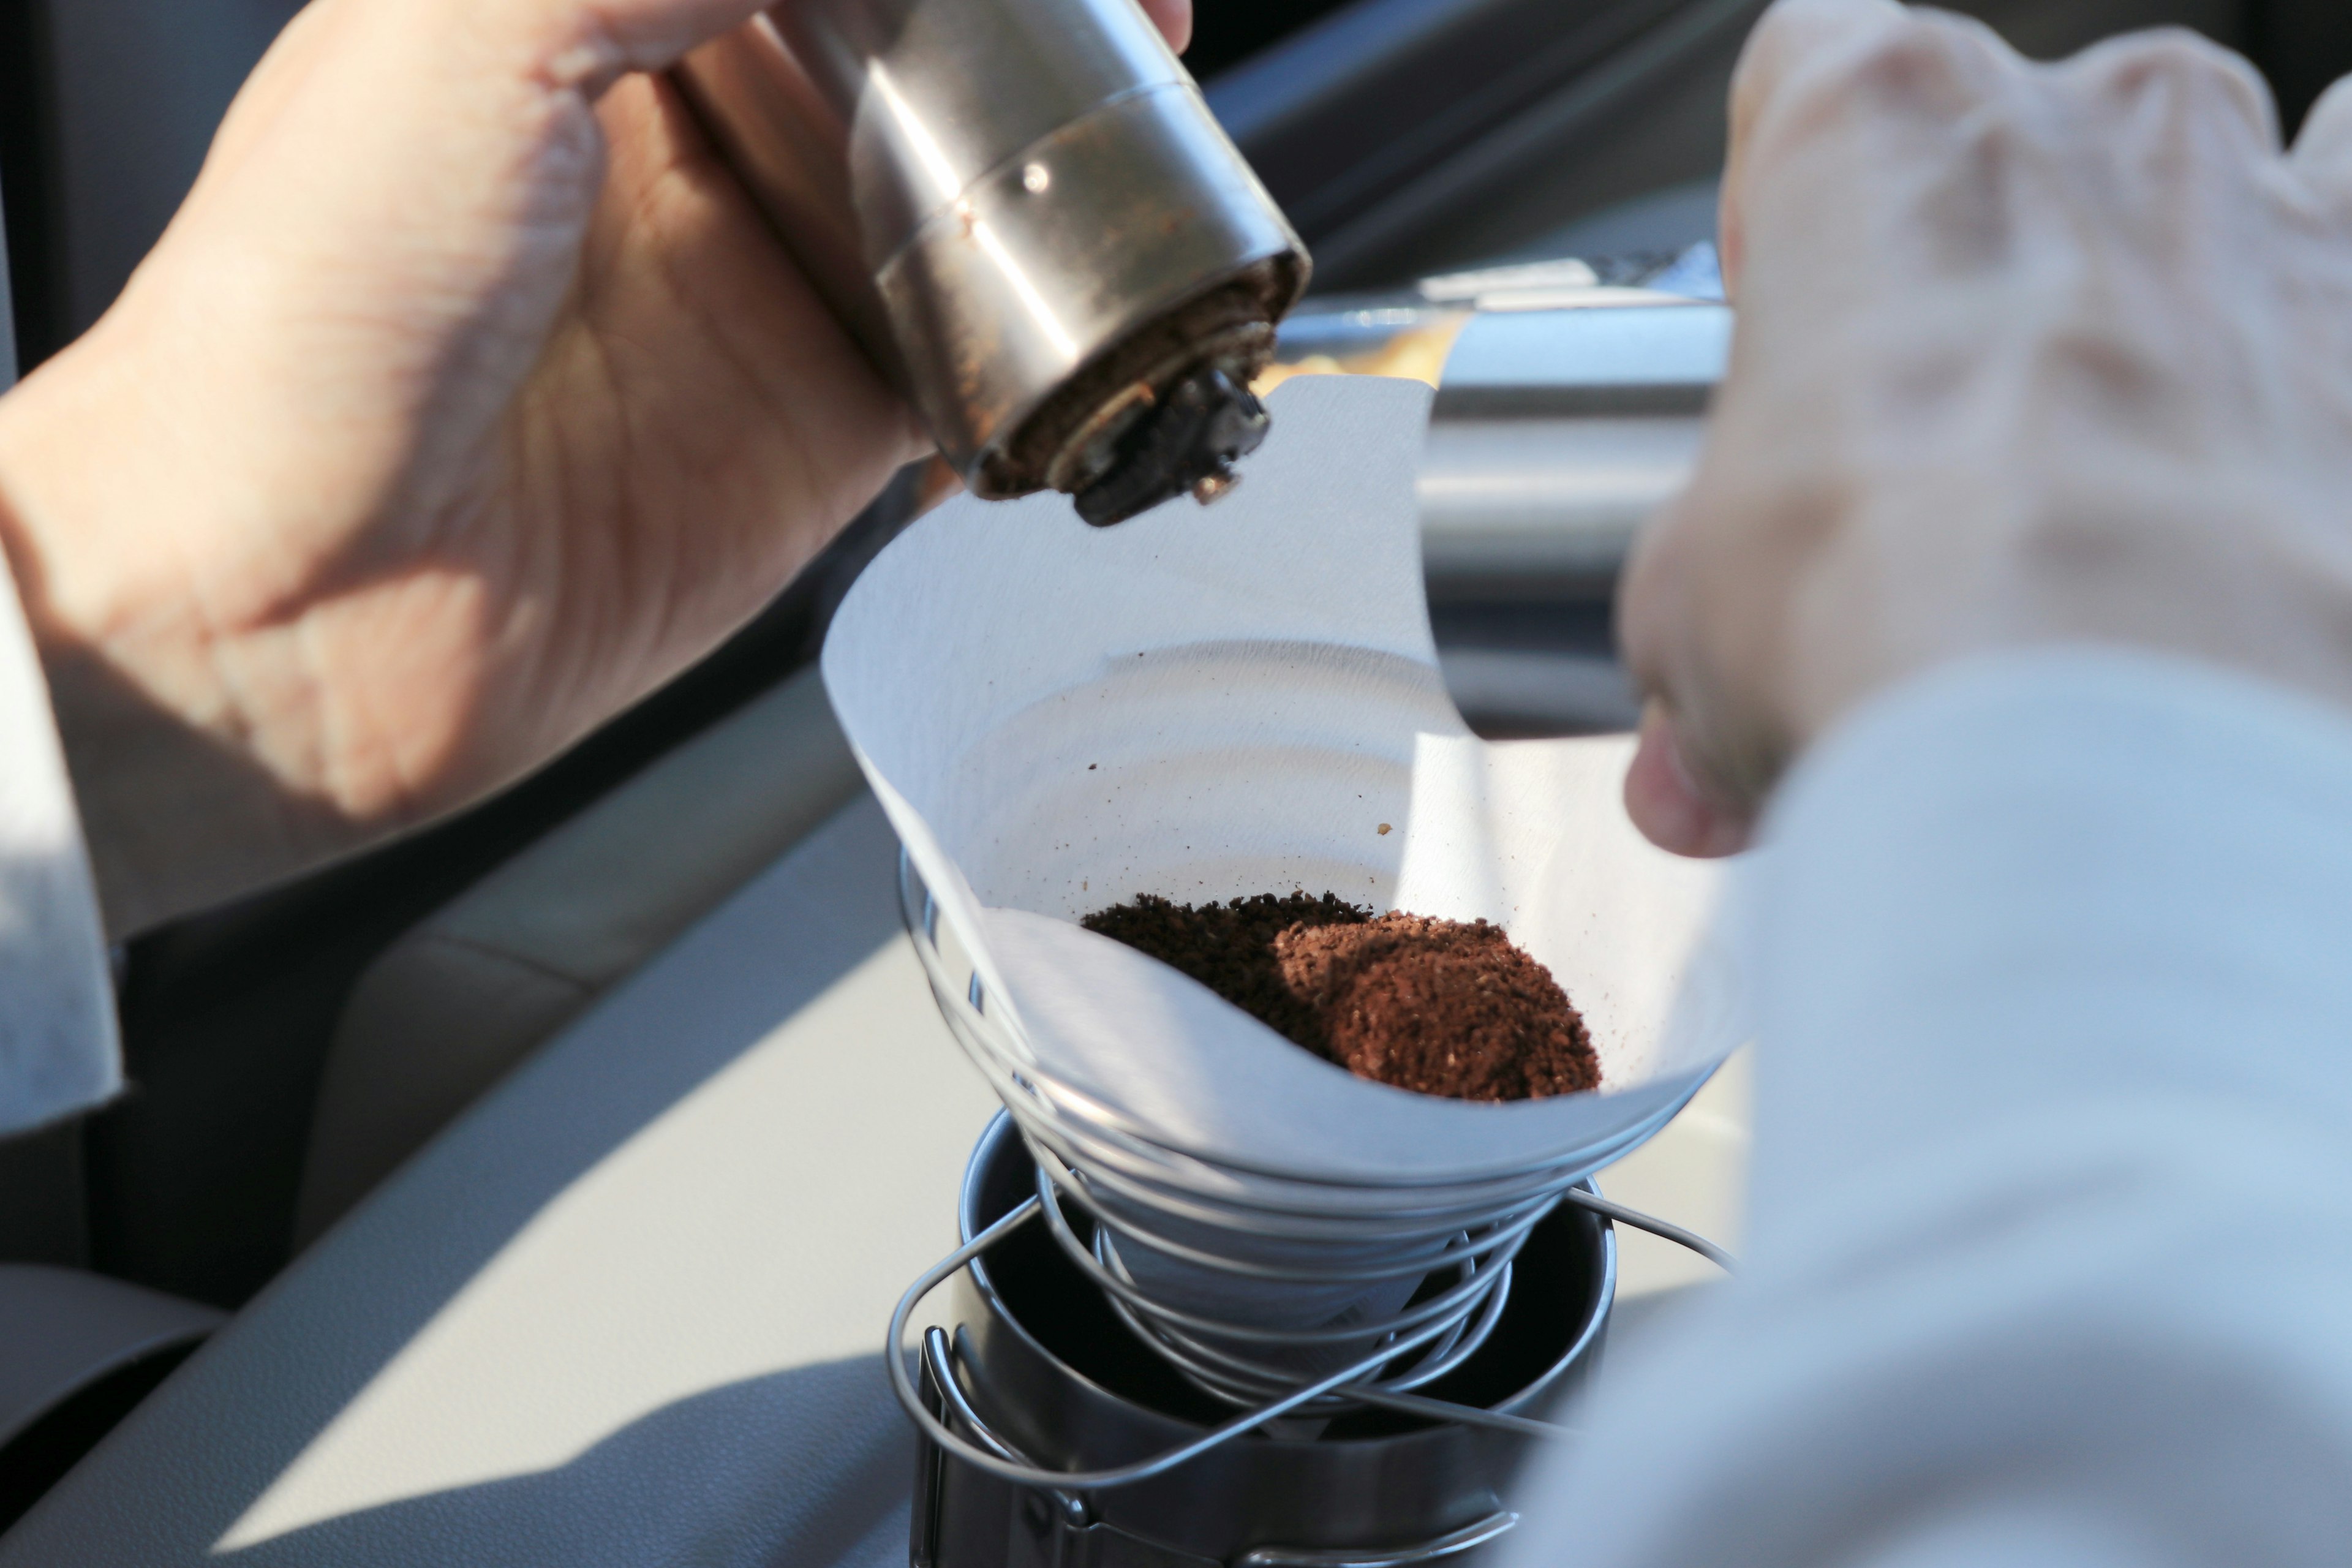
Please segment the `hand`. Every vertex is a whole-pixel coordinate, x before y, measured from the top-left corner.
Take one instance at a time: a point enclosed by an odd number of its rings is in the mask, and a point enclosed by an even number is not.
[[[1663,847],[1701,855],[1738,849],[1782,768],[1853,705],[1905,676],[1976,651],[2092,639],[2200,657],[2352,704],[2352,83],[2322,100],[2292,153],[2282,153],[2269,93],[2242,59],[2181,32],[2120,38],[2057,67],[2026,63],[1978,24],[1875,0],[1784,0],[1761,23],[1737,77],[1724,225],[1726,264],[1740,309],[1733,359],[1694,484],[1643,539],[1622,598],[1626,651],[1651,706],[1626,795],[1634,820]]]
[[[657,71],[758,9],[757,0],[312,0],[237,98],[185,206],[107,317],[0,404],[0,534],[42,650],[110,928],[120,934],[225,898],[446,812],[520,775],[696,659],[764,605],[926,441],[726,174]],[[1181,45],[1190,0],[1154,0],[1155,17]]]

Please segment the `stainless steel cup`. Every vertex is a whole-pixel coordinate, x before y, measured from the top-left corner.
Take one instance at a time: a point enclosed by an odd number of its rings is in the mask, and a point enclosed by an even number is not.
[[[1247,1434],[1149,1479],[1088,1495],[1025,1488],[992,1478],[924,1442],[915,1499],[912,1560],[918,1568],[1334,1568],[1471,1560],[1515,1526],[1507,1488],[1537,1438],[1513,1433],[1360,1410],[1287,1436]],[[950,1301],[953,1354],[926,1362],[927,1402],[962,1437],[1027,1463],[1069,1470],[1129,1463],[1195,1437],[1230,1415],[1126,1331],[1040,1226],[1030,1226],[998,1243],[960,1275]],[[1596,1366],[1615,1289],[1615,1237],[1607,1219],[1564,1204],[1538,1227],[1514,1265],[1521,1273],[1502,1321],[1478,1353],[1425,1393],[1509,1415],[1542,1416]],[[1036,1190],[1035,1168],[1010,1117],[1001,1114],[982,1137],[966,1173],[959,1222],[968,1241]]]
[[[1112,522],[1189,489],[1205,501],[1232,483],[1231,463],[1262,440],[1265,416],[1247,385],[1273,352],[1275,324],[1304,291],[1310,264],[1300,242],[1210,112],[1192,79],[1132,0],[792,0],[688,57],[675,77],[717,143],[828,302],[917,407],[951,464],[978,495],[995,500],[1050,488],[1073,493],[1088,521]]]

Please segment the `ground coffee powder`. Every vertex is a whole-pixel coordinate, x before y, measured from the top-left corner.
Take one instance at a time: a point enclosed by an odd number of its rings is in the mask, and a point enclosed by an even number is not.
[[[1466,924],[1396,912],[1377,918],[1328,892],[1318,900],[1301,892],[1190,907],[1149,895],[1086,917],[1083,924],[1172,965],[1303,1046],[1363,1077],[1425,1093],[1485,1101],[1536,1098],[1591,1089],[1600,1082],[1599,1067],[1582,1020],[1547,970],[1484,921]]]
[[[1194,907],[1150,895],[1088,915],[1080,922],[1087,929],[1110,937],[1173,967],[1298,1043],[1320,1052],[1321,1026],[1314,1008],[1286,984],[1276,955],[1275,940],[1287,930],[1361,924],[1371,920],[1370,911],[1327,892],[1318,899],[1298,892],[1282,898],[1268,894]]]
[[[1321,1053],[1360,1076],[1421,1092],[1469,1100],[1510,1100],[1582,1091],[1600,1083],[1599,1067],[1583,1020],[1547,970],[1485,921],[1465,924],[1398,911],[1355,927],[1287,929],[1275,940],[1276,954],[1285,983],[1314,1012],[1324,1032]]]

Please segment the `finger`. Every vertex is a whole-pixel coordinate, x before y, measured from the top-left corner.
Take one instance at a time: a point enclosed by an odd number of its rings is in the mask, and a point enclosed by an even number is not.
[[[2169,27],[2121,36],[2090,47],[2060,68],[2060,77],[2105,111],[2111,121],[2137,127],[2146,146],[2162,149],[2170,167],[2177,167],[2184,133],[2225,128],[2233,132],[2240,162],[2247,153],[2275,157],[2281,149],[2276,102],[2261,73],[2243,57],[2184,28]]]
[[[2310,183],[2338,198],[2352,198],[2352,76],[2336,82],[2310,110],[2292,153],[2293,163]]]
[[[1654,845],[1672,853],[1696,858],[1723,858],[1745,850],[1752,837],[1752,817],[1746,812],[1728,808],[1711,799],[1694,780],[1684,762],[1673,722],[1663,704],[1653,700],[1645,710],[1639,743],[1624,781],[1623,796],[1628,815],[1639,831]]]
[[[1706,857],[1737,849],[1736,814],[1717,810],[1718,794],[1701,788],[1689,745],[1700,737],[1681,732],[1672,719],[1678,696],[1688,700],[1711,684],[1703,626],[1689,613],[1697,521],[1687,492],[1647,521],[1620,584],[1617,625],[1625,665],[1645,699],[1640,739],[1624,783],[1623,798],[1628,816],[1641,833],[1659,847],[1685,856]]]
[[[1736,99],[1735,142],[1727,178],[1737,278],[1752,292],[1761,223],[1770,213],[1799,221],[1780,237],[1794,240],[1805,267],[1855,265],[1885,246],[1887,236],[1865,232],[1935,187],[1932,168],[1969,142],[1962,126],[2005,100],[2011,119],[2028,79],[2029,64],[1981,22],[1943,12],[1903,10],[1881,0],[1803,0],[1789,6],[1790,22],[1757,42]]]
[[[441,7],[477,22],[487,38],[514,51],[513,63],[551,86],[577,89],[594,98],[625,73],[667,69],[692,49],[751,18],[769,0],[441,0]]]
[[[1741,174],[1756,123],[1787,82],[1810,62],[1906,25],[1905,10],[1892,0],[1780,0],[1763,16],[1748,38],[1733,78],[1730,108],[1730,136],[1719,211],[1718,246],[1727,294],[1735,295],[1746,249]]]
[[[748,20],[775,0],[311,0],[305,12],[336,12],[349,33],[369,35],[384,69],[416,76],[419,62],[428,68],[432,84],[478,94],[487,80],[582,93],[593,100],[626,73],[665,70],[694,48]]]
[[[1917,24],[1895,0],[1780,0],[1764,14],[1750,36],[1736,68],[1732,83],[1731,122],[1734,153],[1738,152],[1768,106],[1790,82],[1822,58],[1839,55]]]
[[[1142,9],[1166,38],[1171,47],[1181,55],[1190,44],[1193,26],[1193,0],[1142,0]]]

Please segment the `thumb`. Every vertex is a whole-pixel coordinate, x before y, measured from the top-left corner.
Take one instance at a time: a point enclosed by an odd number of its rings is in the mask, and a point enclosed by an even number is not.
[[[1624,805],[1635,827],[1654,845],[1674,854],[1698,858],[1718,858],[1747,849],[1753,835],[1753,813],[1727,806],[1697,784],[1683,758],[1675,726],[1662,703],[1653,700],[1645,710],[1637,749],[1623,783]]]

